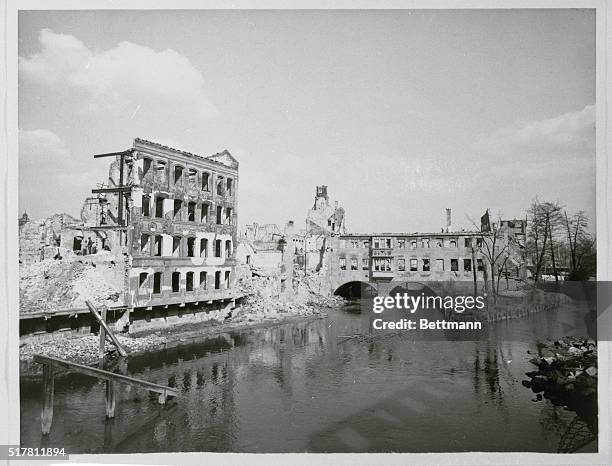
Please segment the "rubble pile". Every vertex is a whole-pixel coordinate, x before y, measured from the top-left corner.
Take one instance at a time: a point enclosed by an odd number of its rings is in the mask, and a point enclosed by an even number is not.
[[[276,319],[281,319],[291,316],[298,316],[305,317],[326,315],[325,310],[343,304],[345,300],[336,296],[325,296],[319,293],[317,284],[318,274],[313,273],[300,277],[296,274],[291,281],[287,278],[284,291],[282,288],[280,275],[258,276],[256,275],[243,281],[240,286],[240,291],[246,295],[243,301],[242,306],[234,311],[231,321],[238,323],[242,322],[257,323],[265,320]]]
[[[537,370],[525,373],[529,380],[522,381],[523,386],[531,389],[536,395],[536,400],[548,399],[557,406],[563,406],[574,412],[587,423],[592,432],[597,432],[597,385],[598,381],[597,358],[597,344],[594,340],[574,337],[565,337],[557,341],[538,344],[538,355],[529,361],[537,367]]]
[[[64,338],[56,339],[50,342],[30,342],[22,344],[20,348],[20,360],[26,362],[31,362],[34,354],[38,354],[56,357],[83,364],[88,364],[98,360],[99,340],[99,336],[93,334],[74,338]],[[134,338],[118,334],[116,336],[123,347],[130,353],[140,352],[165,343],[167,339],[157,334],[153,334],[138,338]],[[106,354],[112,354],[116,352],[116,347],[107,341],[105,346]]]
[[[102,251],[96,254],[80,256],[62,248],[57,248],[56,259],[48,259],[20,266],[20,313],[25,314],[39,312],[51,312],[64,309],[85,308],[85,300],[90,300],[100,305],[115,306],[121,305],[126,273],[125,260],[123,256],[117,256],[108,251]]]

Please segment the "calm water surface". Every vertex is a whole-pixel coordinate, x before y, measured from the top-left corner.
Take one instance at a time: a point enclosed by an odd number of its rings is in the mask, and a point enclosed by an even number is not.
[[[21,437],[23,446],[62,446],[70,453],[202,451],[233,452],[369,452],[556,451],[560,438],[576,415],[545,400],[536,402],[533,393],[521,385],[525,372],[535,369],[528,361],[537,341],[572,333],[583,334],[583,314],[578,312],[560,322],[553,312],[536,314],[527,318],[494,324],[485,331],[481,341],[452,341],[452,336],[441,331],[429,333],[419,342],[407,334],[372,341],[342,340],[338,336],[370,332],[372,314],[356,312],[358,307],[350,306],[331,311],[325,319],[229,333],[203,340],[191,340],[164,350],[130,358],[114,370],[151,381],[180,388],[181,397],[162,407],[146,391],[119,383],[115,419],[104,420],[104,385],[94,379],[77,374],[56,377],[53,427],[47,439],[40,432],[40,380],[21,379]]]

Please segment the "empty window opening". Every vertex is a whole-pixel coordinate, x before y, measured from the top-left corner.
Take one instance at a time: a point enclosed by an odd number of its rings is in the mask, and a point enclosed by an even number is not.
[[[416,259],[410,259],[410,271],[415,272],[418,270],[418,260]]]
[[[227,178],[226,187],[227,185],[227,193],[230,197],[232,195],[233,181],[231,178]]]
[[[457,271],[459,270],[458,259],[451,259],[450,262],[451,267],[451,271]]]
[[[174,206],[173,215],[175,220],[181,220],[182,200],[176,199],[174,201]]]
[[[166,180],[166,162],[164,161],[158,160],[156,166],[156,176],[158,181],[161,182],[165,182]]]
[[[466,248],[470,248],[471,246],[471,238],[464,238],[464,247]]]
[[[232,208],[228,208],[230,207],[226,208],[225,221],[224,223],[228,225],[231,225],[232,223]]]
[[[398,271],[405,271],[405,259],[398,259]]]
[[[175,292],[179,292],[180,290],[180,272],[173,272],[172,275],[172,291]]]
[[[150,254],[150,236],[146,234],[142,234],[141,237],[140,246],[140,250],[141,254]]]
[[[215,281],[214,286],[215,284],[215,289],[220,289],[221,283],[221,273],[222,272],[219,271],[215,272]]]
[[[231,240],[226,240],[225,243],[225,256],[229,258],[230,256],[231,258],[232,251],[232,247]]]
[[[342,256],[339,260],[340,271],[341,270],[346,270],[346,258],[342,258]]]
[[[182,185],[183,168],[182,166],[176,165],[174,168],[174,184],[177,185]]]
[[[200,257],[204,258],[208,257],[208,240],[209,239],[203,238],[201,239],[200,240]]]
[[[450,240],[450,247],[453,248],[457,248],[457,240]]]
[[[202,204],[201,207],[201,222],[203,223],[207,223],[208,221],[209,205],[207,204]]]
[[[160,294],[161,292],[162,272],[155,272],[153,278],[153,293],[156,294]]]
[[[351,270],[358,270],[358,259],[356,257],[352,257],[354,258],[351,258]]]
[[[202,175],[202,188],[200,188],[204,191],[210,191],[209,181],[210,177],[210,174],[207,172],[203,172]]]
[[[391,271],[391,259],[389,258],[378,258],[374,259],[374,270],[377,271],[387,272]]]
[[[481,259],[477,259],[477,271],[484,271],[484,267],[483,260]]]
[[[148,217],[150,216],[150,196],[148,195],[143,195],[142,198],[142,215]]]
[[[423,259],[422,270],[422,271],[427,272],[431,271],[430,270],[430,259]]]
[[[192,221],[191,222],[195,221],[196,202],[189,202],[188,205],[188,221]]]
[[[186,275],[186,291],[193,291],[194,287],[194,272],[187,272]]]
[[[463,261],[464,267],[464,271],[468,272],[471,271],[472,271],[472,264],[471,259],[464,259]]]
[[[483,239],[481,238],[477,238],[476,241],[476,246],[478,247],[482,247],[483,243]]]
[[[191,237],[189,238],[187,238],[187,256],[190,257],[195,257],[195,238]]]
[[[222,206],[217,206],[216,211],[216,223],[218,224],[222,224]]]
[[[369,259],[367,258],[363,258],[362,261],[362,270],[368,270],[369,268]]]
[[[221,176],[217,176],[216,193],[221,196],[225,194],[224,183],[224,178]]]
[[[199,287],[202,289],[207,289],[207,272],[203,271],[204,272],[200,272],[199,277]]]
[[[188,178],[190,186],[196,186],[197,178],[197,170],[192,168],[191,167],[188,171]]]
[[[76,252],[81,252],[82,244],[82,238],[78,237],[74,237],[73,240],[73,251]]]
[[[177,236],[176,236],[174,237],[173,238],[173,245],[172,256],[175,257],[180,257],[180,253],[181,237]]]
[[[442,238],[438,238],[434,241],[436,241],[436,247],[441,248],[443,247],[443,240]]]
[[[147,286],[148,275],[146,272],[142,272],[139,276],[139,289],[141,290],[145,290]]]
[[[224,278],[225,284],[225,286],[228,290],[230,287],[230,271],[225,271]]]
[[[405,239],[399,239],[398,242],[398,248],[405,248]]]
[[[146,175],[150,172],[152,165],[152,159],[148,158],[143,158],[143,177],[148,176]]]
[[[154,239],[154,243],[153,254],[155,256],[162,256],[162,236],[160,235],[156,235]]]
[[[164,198],[158,196],[155,200],[155,217],[159,218],[163,218],[163,214],[164,206],[163,208],[164,202]]]
[[[220,240],[216,240],[215,243],[215,257],[222,257],[222,241]]]

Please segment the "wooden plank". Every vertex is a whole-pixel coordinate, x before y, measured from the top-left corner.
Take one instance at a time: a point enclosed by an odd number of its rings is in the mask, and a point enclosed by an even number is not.
[[[42,435],[49,435],[53,418],[54,385],[54,370],[53,365],[44,365],[43,368],[42,400],[41,421]]]
[[[115,413],[116,397],[116,393],[114,385],[114,379],[108,379],[105,383],[105,393],[106,413],[106,417],[110,419],[115,417]]]
[[[104,326],[100,326],[99,335],[99,358],[100,360],[104,358],[105,351],[105,347],[106,333]],[[107,320],[107,310],[106,306],[102,306],[102,313],[101,317],[104,322],[108,321]]]
[[[103,370],[54,357],[42,355],[34,355],[34,362],[45,365],[52,365],[56,367],[60,367],[104,380],[113,380],[118,382],[127,383],[140,386],[150,391],[168,396],[178,396],[178,389],[161,385],[124,375]]]
[[[132,149],[130,149],[123,151],[98,154],[93,155],[93,158],[99,158],[115,156],[120,155],[127,155],[132,152]]]
[[[92,193],[94,194],[101,193],[124,193],[129,192],[132,190],[132,186],[117,186],[119,187],[109,188],[98,188],[92,189]]]
[[[98,313],[93,305],[90,301],[86,300],[86,303],[90,311],[106,332],[106,335],[110,338],[112,342],[116,347],[121,356],[125,357],[128,353],[122,346],[114,334],[107,325],[106,323]]]

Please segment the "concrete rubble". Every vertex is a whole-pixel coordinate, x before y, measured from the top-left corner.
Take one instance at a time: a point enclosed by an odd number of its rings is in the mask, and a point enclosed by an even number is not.
[[[101,251],[95,254],[80,256],[65,248],[54,247],[55,258],[47,258],[40,261],[20,265],[20,314],[25,314],[43,312],[55,312],[59,310],[77,309],[86,308],[85,300],[89,300],[109,307],[122,305],[126,269],[125,264],[126,258],[120,254],[116,255],[108,251]]]

